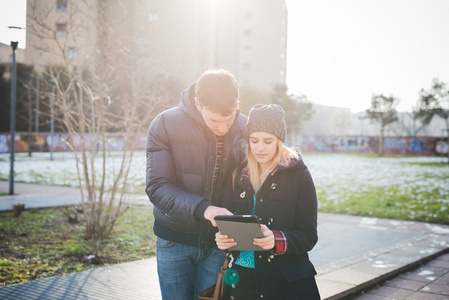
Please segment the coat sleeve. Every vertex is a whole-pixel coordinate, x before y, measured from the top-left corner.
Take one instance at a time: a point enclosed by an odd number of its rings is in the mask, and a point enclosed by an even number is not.
[[[298,201],[295,214],[295,230],[289,230],[283,231],[287,242],[287,249],[285,253],[302,254],[312,250],[318,240],[317,229],[317,198],[315,186],[310,173],[307,169],[302,172],[301,173],[299,185],[300,186],[297,201]]]
[[[205,221],[204,216],[204,211],[210,203],[203,197],[190,193],[184,191],[177,186],[176,179],[176,170],[169,139],[165,123],[164,116],[161,114],[154,119],[150,126],[148,132],[146,154],[146,192],[152,204],[165,214],[178,219],[187,220],[192,222]]]

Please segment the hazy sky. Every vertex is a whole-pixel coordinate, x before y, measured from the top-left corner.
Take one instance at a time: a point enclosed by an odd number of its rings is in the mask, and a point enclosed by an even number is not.
[[[351,108],[354,113],[369,108],[372,93],[397,96],[401,101],[399,110],[410,111],[412,106],[417,102],[419,89],[430,87],[432,79],[436,77],[449,84],[449,0],[286,0],[289,13],[287,84],[293,94],[303,93],[314,103]],[[24,46],[25,30],[8,30],[7,25],[25,26],[25,0],[0,0],[0,42],[8,44],[17,37],[20,47]]]
[[[302,92],[313,102],[328,105],[350,107],[354,113],[369,108],[372,94],[394,95],[402,101],[397,109],[410,111],[416,103],[420,88],[430,88],[432,79],[436,77],[449,84],[449,0],[286,0],[289,16],[287,83],[292,93]]]
[[[25,48],[25,30],[9,29],[8,26],[12,26],[25,27],[26,23],[26,0],[0,0],[0,42],[9,45],[11,41],[19,41],[19,48]]]

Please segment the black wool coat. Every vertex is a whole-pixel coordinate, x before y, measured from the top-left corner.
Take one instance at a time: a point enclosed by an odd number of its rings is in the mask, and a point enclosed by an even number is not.
[[[306,289],[300,283],[306,279],[312,279],[313,285],[316,272],[308,256],[308,251],[312,250],[318,239],[317,232],[317,199],[315,187],[310,173],[301,157],[293,166],[287,167],[278,166],[278,170],[268,176],[257,194],[255,213],[261,224],[265,224],[271,230],[282,231],[286,237],[288,244],[286,252],[280,255],[273,255],[274,249],[270,252],[262,251],[255,251],[255,260],[256,288],[258,297],[264,295],[264,299],[271,299],[270,294],[284,295],[276,299],[320,299],[318,292],[311,288],[312,294],[304,294]],[[233,192],[232,203],[228,203],[229,209],[237,214],[251,214],[254,199],[252,186],[247,175],[242,177],[242,170],[248,164],[244,162],[237,170]],[[239,255],[234,253],[234,257]]]

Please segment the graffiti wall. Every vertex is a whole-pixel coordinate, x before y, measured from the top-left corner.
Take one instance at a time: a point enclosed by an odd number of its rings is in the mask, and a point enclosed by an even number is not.
[[[299,147],[305,152],[328,152],[351,153],[378,153],[379,141],[379,137],[353,136],[324,136],[320,137],[301,138]],[[15,152],[28,152],[29,148],[32,152],[49,152],[52,144],[54,152],[67,151],[73,151],[68,145],[73,145],[77,150],[81,149],[82,144],[84,139],[84,145],[89,148],[95,146],[98,150],[102,150],[102,140],[93,138],[89,135],[85,135],[83,140],[80,135],[73,137],[73,141],[69,143],[69,139],[63,134],[58,133],[53,136],[53,140],[49,133],[32,134],[32,135],[17,133],[15,140]],[[384,140],[384,155],[407,155],[430,156],[447,156],[449,149],[447,139],[439,137],[421,137],[417,138],[409,137],[386,137]],[[121,134],[108,133],[105,145],[107,149],[111,151],[119,151],[124,149],[127,142],[129,149],[144,150],[146,142],[146,134],[137,134],[127,138]],[[0,134],[0,153],[9,153],[10,149],[10,134]]]
[[[303,138],[301,148],[306,152],[330,152],[353,153],[378,153],[379,145],[379,137],[365,137],[343,136],[326,136],[322,137]],[[446,138],[434,137],[421,137],[417,138],[411,137],[386,137],[384,140],[384,155],[407,155],[430,156],[446,156],[448,152],[448,144]]]
[[[58,133],[53,135],[53,139],[49,133],[30,134],[17,133],[15,136],[15,153],[32,151],[30,152],[50,152],[52,145],[54,152],[68,151],[72,151],[71,144],[76,150],[80,150],[84,142],[85,147],[90,148],[93,146],[100,150],[103,148],[103,143],[101,139],[93,138],[90,135],[86,134],[83,139],[81,135],[76,135],[71,142],[66,135]],[[106,148],[111,151],[117,151],[124,150],[127,142],[128,144],[128,149],[143,150],[145,149],[146,137],[144,134],[137,134],[127,138],[121,134],[108,133],[106,141]],[[9,153],[11,143],[9,134],[0,134],[0,153]]]

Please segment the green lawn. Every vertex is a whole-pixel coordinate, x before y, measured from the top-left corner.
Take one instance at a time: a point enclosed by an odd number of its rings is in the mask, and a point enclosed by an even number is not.
[[[70,224],[62,208],[56,209],[31,210],[23,212],[18,218],[14,217],[12,212],[0,213],[0,239],[1,243],[0,254],[0,286],[81,271],[88,270],[96,267],[147,258],[155,254],[155,237],[152,232],[153,216],[151,209],[139,207],[132,207],[124,215],[119,218],[112,236],[105,242],[102,252],[96,253],[96,243],[84,239],[84,224]]]

